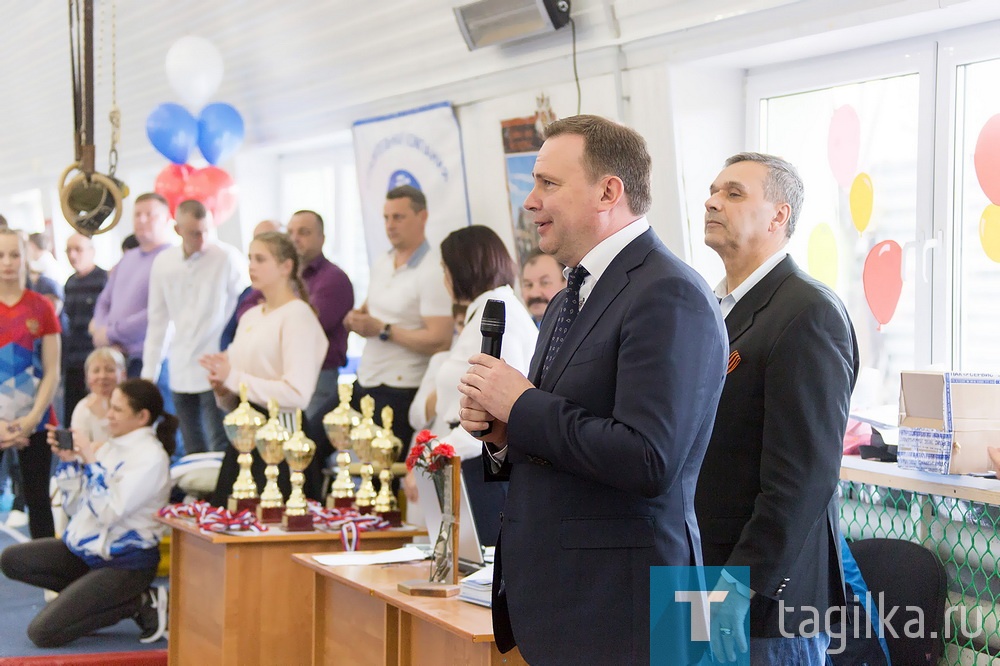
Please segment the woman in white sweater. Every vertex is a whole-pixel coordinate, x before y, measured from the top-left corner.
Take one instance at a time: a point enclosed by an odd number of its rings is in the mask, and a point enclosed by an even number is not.
[[[174,448],[177,423],[175,416],[163,412],[163,399],[155,384],[138,378],[123,382],[113,391],[107,417],[110,440],[94,441],[81,432],[73,431],[73,450],[59,449],[51,426],[48,440],[54,454],[60,458],[55,477],[63,495],[63,505],[72,518],[62,539],[45,538],[11,546],[0,553],[0,568],[7,577],[61,593],[41,610],[28,627],[29,638],[40,647],[56,647],[132,616],[141,629],[140,642],[151,642],[161,638],[166,627],[166,590],[151,587],[160,560],[159,545],[163,527],[153,519],[169,498],[169,455]]]
[[[230,412],[238,403],[239,384],[247,386],[247,397],[261,412],[270,399],[275,399],[283,411],[306,409],[315,390],[329,342],[316,315],[309,303],[307,291],[299,276],[299,257],[288,236],[277,232],[267,232],[256,237],[249,247],[249,272],[252,286],[263,294],[263,302],[247,311],[240,319],[233,342],[224,352],[202,356],[200,363],[206,370],[220,408]],[[219,506],[225,505],[238,472],[237,453],[231,445],[226,450],[212,502]],[[252,470],[259,489],[265,482],[263,462],[254,450]],[[281,463],[278,482],[284,494],[289,493],[287,465]]]

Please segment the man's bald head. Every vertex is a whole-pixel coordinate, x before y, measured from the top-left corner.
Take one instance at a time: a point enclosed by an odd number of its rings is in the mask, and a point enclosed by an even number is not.
[[[66,253],[68,261],[76,273],[83,275],[89,274],[95,266],[94,261],[95,251],[92,239],[82,234],[76,233],[69,237],[66,246]]]
[[[254,239],[264,233],[273,232],[283,232],[284,230],[280,224],[272,220],[263,220],[256,225],[253,232]]]

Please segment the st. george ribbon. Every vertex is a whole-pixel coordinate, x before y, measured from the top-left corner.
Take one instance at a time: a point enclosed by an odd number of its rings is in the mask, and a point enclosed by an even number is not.
[[[489,299],[485,305],[481,322],[481,331],[483,338],[481,352],[499,359],[501,355],[502,339],[505,329],[505,304],[502,300]],[[489,434],[492,430],[492,422],[483,430],[471,432],[474,437],[481,437]]]

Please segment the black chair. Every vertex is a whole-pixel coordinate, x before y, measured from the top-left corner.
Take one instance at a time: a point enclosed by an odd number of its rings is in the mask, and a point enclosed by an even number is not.
[[[944,619],[947,590],[946,576],[943,566],[933,552],[913,542],[896,539],[877,538],[851,542],[850,548],[883,618],[888,613],[884,609],[899,608],[889,621],[898,636],[894,638],[887,628],[884,633],[893,666],[931,666],[937,663],[943,651]],[[904,627],[919,614],[906,607],[919,607],[923,615],[924,637],[910,638],[904,634]]]

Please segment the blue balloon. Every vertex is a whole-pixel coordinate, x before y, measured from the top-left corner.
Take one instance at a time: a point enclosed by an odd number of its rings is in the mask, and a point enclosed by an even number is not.
[[[210,164],[215,165],[232,155],[240,146],[244,137],[244,124],[241,116],[232,105],[224,103],[213,103],[203,108],[198,119],[198,145],[202,154]]]
[[[146,127],[147,136],[156,150],[172,162],[176,164],[185,164],[198,136],[198,124],[194,117],[182,106],[172,103],[164,103],[155,108],[147,118]]]

